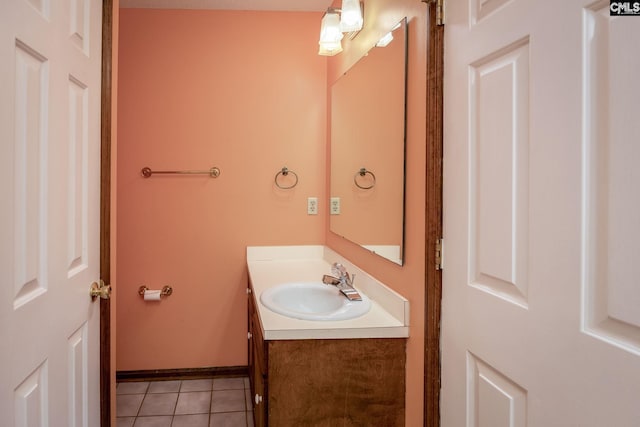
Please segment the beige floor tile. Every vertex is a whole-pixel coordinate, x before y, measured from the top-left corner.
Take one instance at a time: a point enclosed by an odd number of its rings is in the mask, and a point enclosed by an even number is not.
[[[251,390],[249,389],[245,389],[245,398],[246,410],[249,411],[253,411],[253,400],[251,394]]]
[[[116,427],[206,427],[210,426],[253,427],[253,413],[244,410],[252,411],[249,377],[230,378],[144,381],[118,383],[116,387]]]
[[[221,390],[240,389],[245,389],[244,378],[215,378],[213,381],[213,390]]]
[[[116,395],[116,417],[122,417],[137,416],[142,402],[145,396],[144,394],[129,394],[125,395]]]
[[[141,416],[150,416],[173,415],[175,409],[178,393],[162,393],[160,394],[147,394],[143,402],[138,415]]]
[[[180,388],[181,382],[180,380],[170,381],[151,381],[147,393],[161,393],[178,392]]]
[[[246,410],[244,389],[240,390],[221,390],[212,392],[212,400],[211,411],[212,413],[223,412],[244,411]]]
[[[175,414],[192,414],[209,413],[210,409],[211,397],[212,392],[208,391],[202,392],[181,392],[179,395],[177,404]]]
[[[211,418],[209,427],[244,427],[247,425],[246,416],[246,412],[227,412],[225,413],[217,413],[211,414]]]
[[[117,384],[116,391],[116,395],[125,394],[142,394],[146,393],[150,382],[122,382]]]
[[[135,422],[134,427],[171,427],[173,416],[150,416],[148,417],[137,417]]]
[[[172,427],[208,427],[209,423],[209,414],[196,414],[194,415],[175,415],[173,422]]]
[[[180,390],[182,392],[205,391],[212,391],[212,379],[197,379],[195,380],[183,380]]]
[[[136,419],[135,417],[119,417],[117,418],[116,419],[116,427],[133,427],[134,423]]]

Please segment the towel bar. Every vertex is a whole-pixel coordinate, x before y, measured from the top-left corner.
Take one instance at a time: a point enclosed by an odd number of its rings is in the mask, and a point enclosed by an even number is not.
[[[148,178],[155,174],[167,174],[190,175],[208,175],[213,178],[217,178],[221,172],[218,167],[213,167],[206,171],[204,170],[193,170],[171,171],[154,171],[148,167],[144,167],[141,171],[143,177]]]

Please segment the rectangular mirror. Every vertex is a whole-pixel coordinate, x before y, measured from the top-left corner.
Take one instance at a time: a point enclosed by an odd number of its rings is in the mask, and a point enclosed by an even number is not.
[[[331,122],[330,230],[335,233],[397,264],[403,264],[406,103],[406,25],[406,17],[386,36],[331,86]]]

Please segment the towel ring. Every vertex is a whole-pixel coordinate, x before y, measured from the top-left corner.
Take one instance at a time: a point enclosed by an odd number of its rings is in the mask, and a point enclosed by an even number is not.
[[[276,186],[281,189],[290,189],[295,187],[298,183],[298,176],[294,171],[290,170],[286,167],[283,167],[275,176],[274,181]],[[290,186],[285,186],[281,185],[278,181],[278,177],[281,175],[284,177],[288,176],[288,174],[292,174],[294,176],[295,180]]]
[[[355,184],[358,188],[366,190],[370,189],[374,187],[376,183],[376,177],[374,173],[370,171],[363,167],[354,175],[354,182]],[[367,186],[360,185],[358,182],[358,176],[363,177],[368,174],[372,177],[372,181],[371,185]]]

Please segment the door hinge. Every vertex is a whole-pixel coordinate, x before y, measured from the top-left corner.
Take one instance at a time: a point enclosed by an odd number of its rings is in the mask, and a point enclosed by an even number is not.
[[[440,26],[444,25],[445,23],[445,6],[444,4],[445,0],[436,0],[436,24]]]
[[[443,268],[443,240],[444,239],[440,238],[436,240],[435,247],[435,266],[436,270],[442,270]]]
[[[445,14],[444,16],[445,9],[444,11],[445,6],[444,4],[445,0],[422,0],[422,2],[424,2],[428,4],[435,4],[436,6],[436,25],[440,26],[445,24]]]

